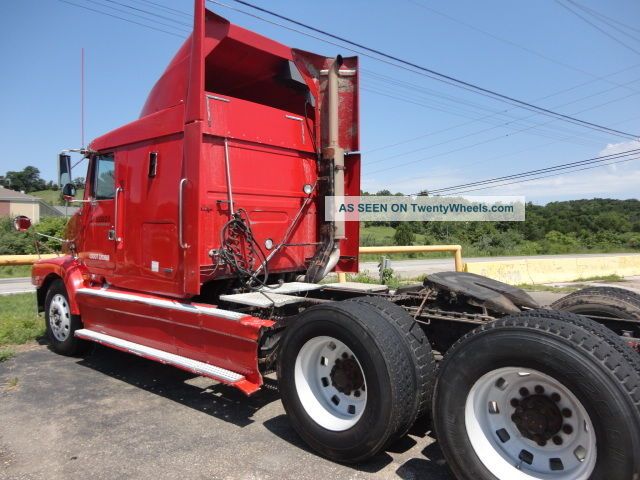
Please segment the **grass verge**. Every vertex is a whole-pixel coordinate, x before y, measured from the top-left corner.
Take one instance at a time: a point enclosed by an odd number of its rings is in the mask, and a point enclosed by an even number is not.
[[[30,277],[32,265],[18,265],[16,266],[0,266],[0,278]]]
[[[10,347],[12,345],[20,345],[34,340],[42,336],[45,332],[44,321],[37,315],[36,308],[35,292],[23,294],[0,296],[0,362],[12,357],[14,353]]]
[[[624,277],[616,274],[612,274],[610,275],[600,276],[596,276],[584,278],[580,278],[574,281],[577,282],[586,282],[590,281],[605,282],[621,282],[625,281]]]
[[[15,355],[15,353],[12,349],[6,348],[4,349],[0,349],[0,363],[1,363],[10,359]]]

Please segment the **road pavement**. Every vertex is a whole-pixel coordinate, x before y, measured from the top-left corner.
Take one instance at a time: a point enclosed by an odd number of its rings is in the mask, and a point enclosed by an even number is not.
[[[26,293],[35,291],[35,287],[31,283],[31,277],[26,277],[24,278],[12,278],[0,279],[0,296],[21,293]]]
[[[425,274],[454,270],[453,257],[450,258],[426,259],[392,260],[391,266],[398,277],[406,279],[415,278]],[[464,262],[479,262],[502,261],[529,259],[554,259],[585,257],[603,257],[618,256],[621,254],[572,254],[570,255],[555,255],[496,257],[465,257]],[[29,292],[34,290],[29,277],[21,278],[0,279],[0,295]],[[378,262],[362,262],[360,265],[360,271],[365,272],[373,276],[378,275]]]
[[[401,278],[416,278],[424,274],[440,272],[454,269],[454,264],[453,255],[449,258],[429,259],[391,260],[391,267],[396,275]],[[586,257],[590,258],[620,256],[618,252],[617,254],[578,254],[556,255],[518,256],[482,257],[463,257],[463,262],[482,262],[505,261],[516,261],[540,259],[555,259],[578,258]],[[368,273],[374,276],[378,274],[378,261],[374,262],[361,262],[359,271]]]
[[[454,480],[436,443],[429,435],[430,427],[425,421],[416,426],[410,435],[368,462],[350,466],[333,463],[311,452],[289,425],[276,390],[264,389],[249,398],[231,387],[132,355],[98,346],[86,359],[57,356],[45,346],[37,346],[0,365],[0,480],[167,479],[290,479],[295,480],[356,479],[403,479]]]

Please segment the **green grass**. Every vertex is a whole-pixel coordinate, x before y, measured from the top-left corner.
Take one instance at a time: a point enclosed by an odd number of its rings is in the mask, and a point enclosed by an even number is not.
[[[45,328],[43,320],[37,315],[36,310],[35,293],[28,293],[14,295],[0,296],[0,348],[9,345],[23,344],[41,337],[45,332]]]
[[[577,279],[576,282],[598,281],[607,282],[621,282],[625,280],[622,276],[615,274],[610,274],[612,275],[596,276],[590,277]]]
[[[31,277],[31,265],[19,265],[17,266],[0,266],[0,278]]]
[[[569,251],[546,251],[535,242],[527,242],[507,248],[491,249],[486,249],[473,245],[466,244],[452,237],[449,241],[436,242],[444,244],[462,244],[462,250],[463,258],[481,257],[514,256],[544,255],[563,254],[638,253],[638,250],[619,245],[609,248],[601,247],[587,248],[583,246],[576,246]],[[387,226],[368,226],[360,228],[360,246],[393,246],[395,229]],[[430,253],[408,253],[384,254],[392,260],[451,258],[453,262],[453,254],[449,252],[434,252]],[[360,261],[378,261],[382,255],[378,254],[364,254],[359,256]],[[427,245],[424,234],[415,234],[413,245]],[[541,247],[531,251],[532,245]]]
[[[52,190],[44,190],[32,192],[29,194],[38,197],[42,199],[47,203],[54,205],[65,205],[61,198],[61,194],[60,190],[56,191]],[[77,189],[77,192],[75,198],[78,199],[83,199],[84,189]]]
[[[0,363],[1,363],[8,360],[14,356],[15,354],[14,350],[8,349],[0,349]]]
[[[583,287],[581,285],[569,286],[556,286],[541,284],[520,284],[522,285],[517,285],[517,287],[526,291],[533,292],[542,292],[565,293],[571,293]]]

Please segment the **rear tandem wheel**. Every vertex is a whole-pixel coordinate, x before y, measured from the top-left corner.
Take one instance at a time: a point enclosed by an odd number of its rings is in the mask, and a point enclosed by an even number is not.
[[[300,314],[288,328],[282,341],[278,362],[278,380],[283,404],[292,425],[299,435],[315,450],[326,457],[339,462],[359,462],[374,455],[395,439],[416,416],[416,381],[411,357],[398,330],[373,305],[356,302],[331,302],[309,308]]]
[[[477,328],[459,340],[447,353],[441,365],[434,398],[434,422],[437,438],[451,467],[459,478],[472,480],[532,480],[631,479],[640,474],[640,389],[640,370],[634,353],[612,332],[589,319],[568,313],[541,310],[508,316]]]

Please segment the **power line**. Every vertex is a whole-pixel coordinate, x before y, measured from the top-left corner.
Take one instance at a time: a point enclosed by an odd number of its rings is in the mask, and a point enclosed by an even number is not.
[[[99,1],[95,0],[84,0],[87,2],[94,5],[113,10],[120,13],[142,19],[146,21],[153,22],[160,25],[177,30],[179,32],[184,33],[187,31],[183,28],[175,25],[162,22],[156,20],[147,16],[141,15],[124,10],[119,8],[104,4]],[[111,1],[113,0],[101,0],[104,2],[109,2],[114,3],[120,5],[127,6],[116,2]],[[152,12],[148,12],[147,15],[152,16],[158,16]],[[164,18],[163,16],[158,18]]]
[[[574,15],[581,19],[581,20],[602,33],[612,40],[633,52],[640,55],[640,51],[629,45],[605,30],[585,17],[580,13],[576,11],[568,5],[565,4],[559,1],[561,0],[555,0],[559,5]]]
[[[603,14],[595,10],[584,5],[581,5],[571,0],[567,0],[571,3],[577,7],[585,11],[588,11],[595,15],[605,18],[623,27],[640,33],[640,28],[635,28],[624,23],[609,16]]]
[[[630,30],[640,33],[640,29],[635,28],[601,13],[595,10],[580,4],[572,0],[567,0],[569,3],[595,18],[615,29],[618,32],[623,34],[636,41],[640,41],[640,39],[628,33],[613,25],[616,24]]]
[[[178,14],[183,16],[189,19],[192,19],[192,14],[173,8],[164,5],[148,0],[132,0],[137,3],[142,3],[158,7],[170,13]]]
[[[481,164],[490,162],[490,161],[498,159],[533,150],[555,144],[563,140],[567,140],[574,137],[565,137],[559,140],[555,140],[551,142],[547,142],[533,146],[518,150],[514,152],[505,153],[474,161],[470,162],[464,163],[458,166],[456,170],[459,171],[464,168]],[[640,116],[635,116],[627,119],[617,123],[626,123],[627,121],[634,120],[640,118]],[[430,179],[438,178],[442,178],[442,176],[429,176]]]
[[[518,180],[497,185],[487,186],[489,187],[476,188],[448,193],[448,196],[458,195],[466,193],[490,189],[516,184],[524,183],[557,176],[568,173],[571,173],[600,168],[612,165],[638,160],[640,160],[640,157],[626,159],[587,167],[575,169],[568,172],[557,173],[530,178],[522,180]]]
[[[516,125],[538,114],[532,114],[524,118],[511,117],[510,121],[498,124],[488,129],[474,132],[468,135],[475,135],[482,132],[502,127],[509,127],[511,124]],[[432,147],[431,145],[418,148],[410,151],[392,155],[379,159],[367,162],[367,166],[394,158],[403,156]],[[570,105],[619,88],[620,87],[611,87],[611,88],[590,94],[559,105],[563,107]],[[625,99],[629,96],[635,96],[637,93],[631,93],[630,95],[619,98],[584,109],[575,113],[580,113],[609,104],[613,102]],[[527,128],[514,131],[517,133],[532,129],[542,130],[537,127],[548,125],[556,120],[553,119],[543,123],[532,123]],[[459,125],[461,126],[489,119],[503,112],[497,112],[491,115],[487,115]],[[403,99],[399,97],[394,97],[390,94],[378,92],[373,92],[375,93],[393,98],[397,98],[403,101],[421,106],[426,106],[411,99]],[[639,77],[627,83],[634,83],[640,81]],[[392,145],[396,146],[407,142],[397,142]],[[415,139],[423,138],[430,135],[428,134],[417,137]],[[420,88],[412,84],[407,84],[414,88]],[[456,138],[465,138],[465,136]]]
[[[361,152],[367,154],[393,147],[406,143],[412,142],[426,137],[435,135],[456,128],[465,126],[487,118],[490,118],[498,114],[492,114],[486,116],[480,117],[476,120],[466,122],[433,132],[426,132],[423,134],[400,141],[398,141],[371,149]],[[627,71],[640,67],[640,64],[636,64],[617,71],[604,76],[598,77],[588,81],[561,90],[536,99],[535,101],[540,101],[580,88],[584,86]],[[503,111],[506,112],[510,111],[512,109],[508,109]],[[597,94],[604,93],[605,92],[600,92]]]
[[[560,119],[589,128],[607,132],[616,135],[635,139],[636,135],[600,125],[547,109],[475,84],[457,78],[434,70],[415,63],[378,50],[330,33],[242,0],[232,0],[235,2],[278,18],[336,40],[352,45],[358,48],[390,60],[395,67],[405,69],[454,86],[513,105]],[[212,0],[206,1],[227,7],[228,5]]]
[[[183,26],[190,27],[191,25],[182,22],[173,18],[158,14],[157,13],[135,7],[113,0],[103,0],[103,1],[119,5],[132,10],[144,13],[166,20],[171,21],[175,23]]]
[[[130,23],[147,28],[148,29],[160,32],[177,37],[182,39],[187,38],[174,32],[168,31],[152,26],[145,24],[129,19],[108,13],[103,11],[97,10],[87,6],[81,5],[71,2],[67,0],[57,0],[59,1],[76,7],[81,8],[100,14],[104,15],[124,21]]]
[[[596,163],[600,163],[614,159],[625,157],[636,154],[640,154],[640,148],[627,150],[623,152],[595,157],[589,159],[560,164],[554,166],[522,172],[520,173],[487,179],[433,190],[429,193],[437,194],[451,190],[458,190],[464,188],[485,185],[513,179],[527,177],[540,174],[559,171]]]
[[[561,61],[533,49],[497,35],[491,32],[485,30],[440,11],[419,1],[415,0],[407,0],[408,2],[442,17],[480,33],[501,42],[512,46],[555,64],[562,66],[571,70],[579,72],[598,79],[603,79],[603,77],[597,77],[597,75]],[[616,84],[616,83],[609,80],[604,80],[609,83]]]
[[[534,127],[527,127],[511,133],[494,137],[477,142],[473,144],[447,151],[428,157],[410,161],[384,168],[376,170],[372,172],[368,172],[369,175],[398,168],[400,167],[423,162],[435,158],[471,148],[498,140],[525,131],[532,129]],[[597,105],[584,110],[583,111],[594,109],[602,105]],[[632,93],[623,98],[636,95]],[[485,129],[490,131],[496,127]],[[603,105],[605,105],[612,102],[605,102]],[[552,120],[546,123],[552,122]]]
[[[566,129],[558,128],[551,130],[539,127],[555,121],[555,120],[540,124],[533,123],[524,119],[509,117],[509,121],[492,120],[497,114],[486,115],[479,117],[470,117],[468,113],[432,103],[427,100],[423,101],[414,97],[403,96],[396,94],[391,94],[377,86],[373,88],[362,82],[361,90],[377,95],[424,108],[433,111],[439,111],[451,115],[467,118],[472,118],[467,124],[481,122],[494,125],[490,128],[464,135],[461,138],[478,134],[482,132],[499,128],[513,129],[515,133],[523,130],[515,130],[520,126],[526,126],[526,130],[532,130],[532,134],[549,138],[559,138],[555,133]],[[375,160],[367,161],[367,166],[394,158],[401,157],[422,150],[432,148],[432,144],[414,149],[407,152],[403,152]],[[578,142],[572,142],[570,143],[589,144],[595,144],[591,138]],[[456,126],[453,126],[444,130],[453,130]],[[575,133],[570,130],[565,130],[571,133]]]
[[[377,58],[361,51],[351,48],[346,47],[342,45],[325,39],[277,22],[272,21],[260,16],[239,9],[224,3],[213,0],[206,0],[211,3],[221,6],[264,22],[317,40],[356,53],[365,57],[391,65],[395,67],[402,68],[413,73],[420,73],[410,69],[405,68],[383,59]],[[591,81],[566,89],[568,91],[586,84],[591,83]],[[618,73],[637,67],[633,66],[622,70]],[[547,98],[557,94],[564,93],[561,91],[543,98]],[[613,74],[601,77],[598,77],[596,80],[604,78]],[[386,95],[379,92],[373,92],[377,94]],[[481,117],[482,119],[491,117],[492,115],[485,117]],[[397,144],[393,144],[390,146],[394,146]],[[468,123],[473,123],[474,121]]]

